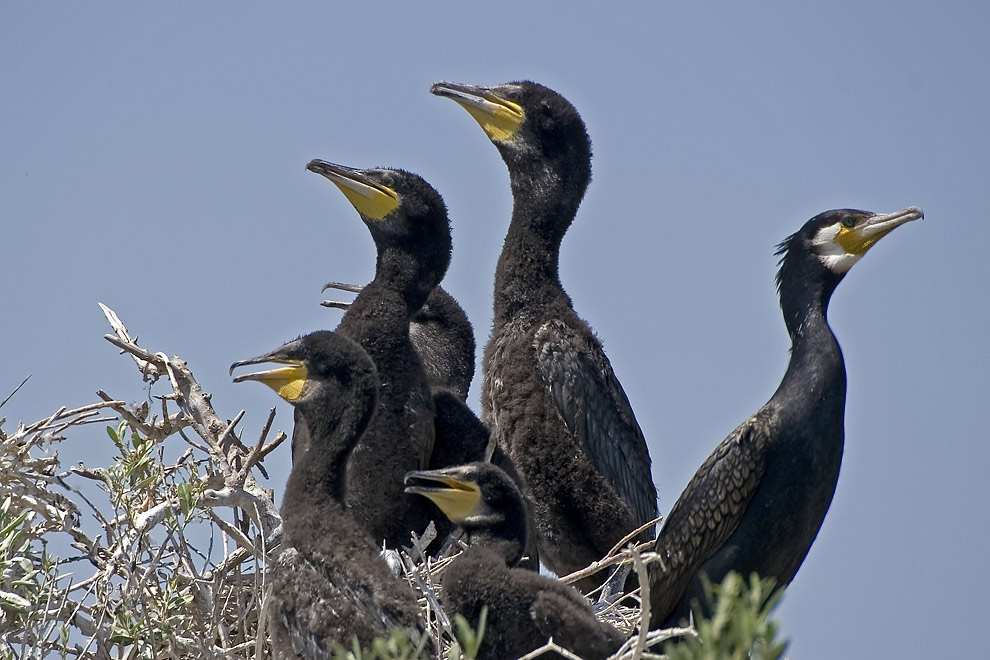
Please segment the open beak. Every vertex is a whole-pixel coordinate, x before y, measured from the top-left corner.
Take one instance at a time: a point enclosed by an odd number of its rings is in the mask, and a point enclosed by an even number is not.
[[[476,513],[481,502],[481,491],[477,483],[460,479],[443,470],[407,472],[404,480],[405,492],[425,496],[435,503],[452,522],[459,524]]]
[[[232,376],[234,369],[249,365],[267,363],[282,364],[286,366],[268,370],[243,374],[234,377],[233,381],[237,383],[252,380],[261,382],[270,387],[282,398],[291,403],[299,399],[308,375],[307,369],[302,361],[284,358],[270,353],[265,355],[236,362],[232,364],[229,371]]]

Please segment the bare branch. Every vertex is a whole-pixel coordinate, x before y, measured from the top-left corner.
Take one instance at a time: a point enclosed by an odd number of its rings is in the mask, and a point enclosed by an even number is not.
[[[155,382],[160,376],[160,372],[157,365],[146,359],[142,359],[136,352],[128,350],[127,346],[137,346],[136,339],[131,337],[127,329],[114,311],[102,303],[98,303],[109,323],[111,327],[119,338],[119,344],[116,338],[109,340],[120,348],[125,352],[129,352],[146,380],[150,379]]]
[[[133,356],[143,373],[147,373],[145,364],[153,366],[156,374],[167,373],[180,408],[199,436],[207,443],[211,456],[223,473],[226,485],[232,488],[242,488],[252,496],[253,510],[247,513],[258,516],[256,521],[265,539],[271,539],[281,525],[281,518],[268,491],[260,486],[250,472],[240,473],[233,468],[232,462],[240,462],[247,450],[231,432],[233,424],[225,424],[214,411],[209,396],[204,392],[183,361],[177,357],[169,358],[163,353],[153,353],[136,345],[114,312],[101,303],[101,307],[117,334],[104,336],[107,340]]]
[[[267,447],[264,443],[275,417],[276,409],[271,407],[269,414],[258,441],[249,453],[232,480],[236,483],[242,485],[252,467],[257,466],[267,479],[267,473],[260,463],[268,453],[284,441],[287,436],[280,431],[273,442]],[[232,424],[240,420],[244,413],[243,409]]]

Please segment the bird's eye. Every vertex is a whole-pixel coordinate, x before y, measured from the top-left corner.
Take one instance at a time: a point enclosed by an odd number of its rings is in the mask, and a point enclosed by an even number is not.
[[[518,102],[521,98],[521,94],[519,90],[512,88],[507,91],[506,94],[507,99],[514,102]]]
[[[851,216],[846,215],[841,220],[841,224],[846,228],[852,228],[856,224],[855,219]]]
[[[387,174],[383,176],[381,181],[383,185],[390,188],[394,187],[395,183],[394,178],[390,175]]]

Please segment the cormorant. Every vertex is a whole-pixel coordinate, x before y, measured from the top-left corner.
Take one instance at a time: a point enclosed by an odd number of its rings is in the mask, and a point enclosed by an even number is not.
[[[430,383],[434,409],[434,444],[428,467],[436,469],[485,459],[490,437],[489,430],[466,404],[467,395],[474,375],[475,343],[472,327],[463,308],[439,285],[432,289],[425,302],[412,317],[409,332],[412,343],[423,364]],[[360,294],[365,286],[330,281],[323,289],[331,288]],[[339,301],[323,301],[324,306],[348,310],[352,303]],[[496,457],[499,464],[510,469],[500,451]]]
[[[267,354],[235,363],[231,368],[262,363],[285,365],[271,370],[236,376],[234,382],[256,380],[271,387],[300,413],[295,423],[307,425],[310,442],[296,457],[285,489],[283,505],[284,544],[267,575],[273,590],[267,602],[276,658],[331,658],[330,645],[336,641],[348,647],[355,636],[365,646],[397,626],[406,626],[417,636],[421,633],[418,622],[419,605],[407,582],[393,577],[379,555],[378,545],[344,508],[346,462],[374,413],[378,389],[378,375],[371,359],[357,343],[338,333],[322,331],[302,337]]]
[[[912,207],[884,216],[857,210],[832,210],[817,215],[777,247],[781,259],[776,278],[784,320],[792,342],[790,362],[780,385],[768,402],[723,441],[699,469],[673,507],[655,542],[660,561],[650,565],[651,628],[672,626],[689,617],[692,599],[704,606],[701,573],[717,584],[732,570],[747,575],[754,571],[764,578],[774,578],[779,589],[789,585],[817,535],[834,494],[843,451],[846,380],[843,355],[826,319],[830,296],[844,276],[875,242],[903,223],[924,217],[920,208]]]
[[[477,120],[501,154],[509,171],[513,200],[512,217],[495,273],[493,327],[483,360],[482,416],[521,474],[534,507],[540,560],[560,575],[585,567],[604,555],[629,532],[653,520],[658,513],[647,445],[627,398],[594,332],[576,313],[558,278],[559,247],[591,179],[591,145],[583,122],[574,107],[558,93],[527,80],[488,88],[442,82],[432,85],[431,93],[456,100]],[[655,535],[651,528],[640,535],[639,540],[651,540]],[[583,582],[582,587],[598,585],[602,576]]]
[[[430,503],[403,495],[402,479],[408,470],[429,468],[434,446],[434,409],[430,386],[424,367],[410,340],[409,322],[444,276],[451,256],[451,235],[445,204],[437,191],[418,175],[396,169],[354,169],[314,159],[306,168],[331,180],[347,197],[369,229],[377,247],[375,279],[361,290],[342,318],[336,330],[356,340],[373,359],[380,375],[380,396],[376,414],[352,454],[348,467],[347,508],[379,543],[383,538],[388,548],[408,545],[411,532],[421,534],[433,518],[441,526],[446,521]]]
[[[460,613],[473,626],[477,626],[483,607],[488,607],[487,623],[477,660],[512,660],[544,645],[550,637],[559,645],[587,660],[604,659],[616,651],[626,637],[613,627],[596,619],[588,602],[574,588],[530,570],[515,568],[523,555],[528,523],[522,496],[512,479],[491,463],[478,462],[440,470],[409,473],[406,477],[406,492],[422,494],[435,502],[451,520],[464,529],[470,546],[446,567],[442,579],[442,601],[449,615]]]
[[[451,295],[438,285],[430,293],[426,301],[413,317],[410,326],[411,339],[423,363],[431,383],[435,387],[441,387],[451,390],[461,401],[466,401],[475,370],[475,342],[472,325],[463,309]],[[329,282],[323,289],[332,288],[359,294],[364,286],[335,282]],[[346,310],[351,303],[340,301],[324,301],[322,305]]]

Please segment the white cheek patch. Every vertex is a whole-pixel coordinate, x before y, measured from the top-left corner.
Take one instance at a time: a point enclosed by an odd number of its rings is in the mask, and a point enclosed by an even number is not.
[[[825,266],[834,273],[841,274],[848,272],[855,263],[861,258],[863,254],[853,254],[846,251],[838,241],[839,225],[829,225],[819,230],[811,241],[813,251]]]

